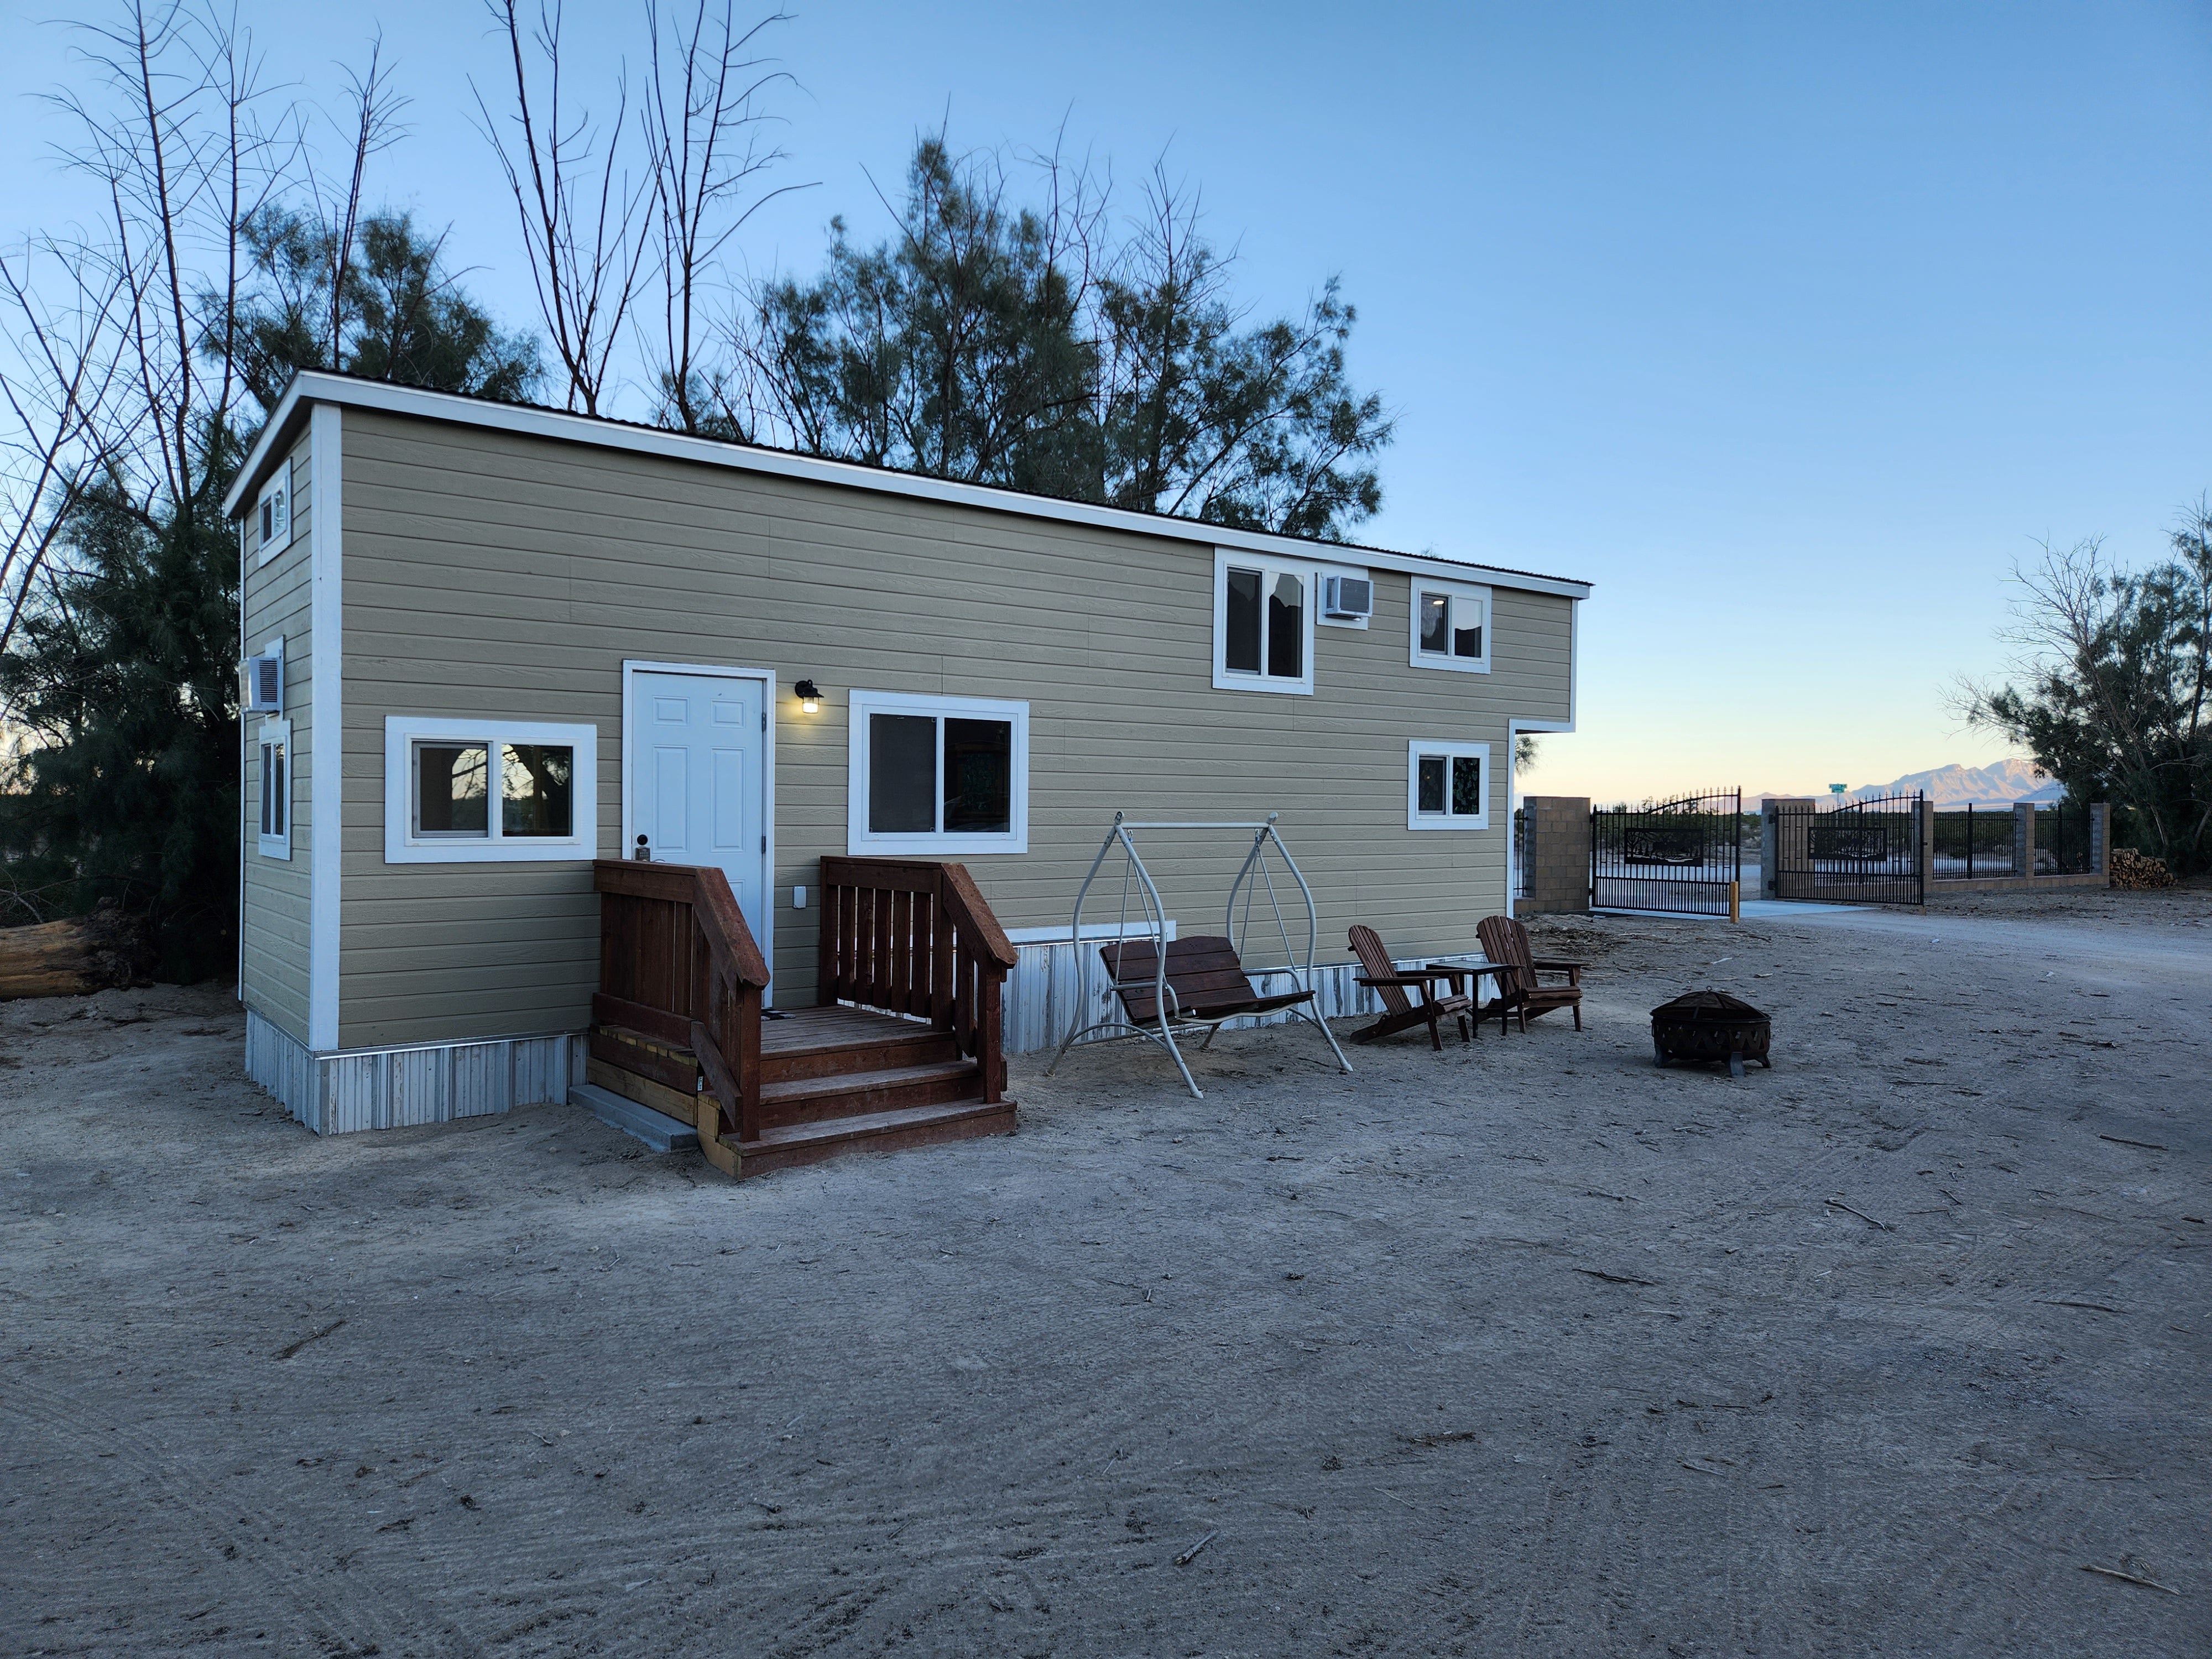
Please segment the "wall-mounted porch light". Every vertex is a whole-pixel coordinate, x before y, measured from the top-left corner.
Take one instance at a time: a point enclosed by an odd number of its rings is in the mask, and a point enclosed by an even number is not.
[[[793,689],[800,702],[802,712],[811,714],[819,711],[821,693],[814,682],[810,678],[798,681]]]

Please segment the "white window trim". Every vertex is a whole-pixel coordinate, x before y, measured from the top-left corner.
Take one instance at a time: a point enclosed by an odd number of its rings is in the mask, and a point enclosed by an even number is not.
[[[544,862],[586,860],[598,856],[598,730],[595,724],[530,722],[471,717],[388,716],[386,721],[385,812],[385,860],[386,864]],[[425,739],[484,744],[494,755],[502,743],[567,745],[574,749],[572,835],[567,837],[507,837],[500,834],[497,787],[493,784],[484,838],[416,838],[413,834],[411,758],[415,744]]]
[[[1413,667],[1449,672],[1490,673],[1495,633],[1492,587],[1416,575],[1410,579],[1409,652]],[[1448,593],[1455,600],[1465,599],[1481,605],[1484,654],[1479,659],[1463,659],[1443,653],[1424,652],[1419,642],[1423,593]]]
[[[262,857],[287,861],[291,859],[291,832],[297,803],[296,756],[292,744],[292,722],[270,715],[263,719],[256,737],[256,771],[251,805],[254,816],[258,852]],[[282,743],[285,751],[283,833],[278,836],[258,832],[264,790],[266,784],[267,763],[263,750],[271,743]]]
[[[1030,708],[1028,702],[856,690],[848,692],[848,854],[900,854],[931,856],[1027,853]],[[894,713],[1006,720],[1012,724],[1010,788],[1010,832],[1001,834],[975,833],[873,834],[867,830],[870,714]],[[939,786],[936,799],[942,799],[942,742],[938,745]]]
[[[296,501],[291,483],[292,466],[289,459],[279,465],[257,495],[252,520],[256,535],[258,538],[262,507],[271,495],[282,493],[285,498],[284,529],[281,537],[261,542],[258,550],[258,563],[263,566],[288,549],[293,541],[296,520]]]
[[[1491,744],[1417,739],[1408,741],[1407,829],[1420,831],[1486,831],[1490,826],[1490,804],[1496,781],[1491,763]],[[1449,813],[1450,788],[1448,769],[1446,797],[1447,811],[1444,814],[1424,813],[1419,810],[1419,763],[1423,757],[1477,757],[1482,764],[1482,798],[1480,812],[1472,815]]]
[[[1310,696],[1315,691],[1316,620],[1319,599],[1318,568],[1313,562],[1216,548],[1212,596],[1212,684],[1216,690]],[[1295,575],[1304,583],[1302,674],[1299,679],[1229,672],[1225,665],[1225,603],[1227,572],[1232,567],[1261,569],[1264,578],[1279,574]],[[1265,625],[1263,607],[1261,656],[1265,657]]]

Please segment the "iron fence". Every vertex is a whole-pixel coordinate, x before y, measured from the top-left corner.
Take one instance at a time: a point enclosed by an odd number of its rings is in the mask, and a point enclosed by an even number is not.
[[[1513,897],[1524,900],[1530,896],[1529,848],[1528,816],[1525,806],[1514,809],[1512,821]]]
[[[1738,791],[1704,793],[1658,803],[1592,811],[1590,901],[1593,908],[1728,915],[1741,876],[1741,795]]]
[[[2092,873],[2096,868],[2090,805],[2063,800],[2057,803],[2036,806],[2034,822],[2034,875],[2071,875]]]
[[[1921,857],[1922,794],[1859,800],[1826,809],[1811,803],[1774,802],[1776,867],[1770,880],[1770,889],[1778,898],[1851,903],[1923,904],[1925,901]]]
[[[1977,808],[1971,805],[1960,810],[1935,812],[1932,874],[1936,880],[2015,874],[2015,814],[2010,806]]]

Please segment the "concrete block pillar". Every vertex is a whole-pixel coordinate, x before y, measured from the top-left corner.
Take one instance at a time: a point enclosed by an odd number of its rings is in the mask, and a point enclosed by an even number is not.
[[[1588,914],[1589,908],[1591,805],[1589,798],[1528,796],[1522,799],[1527,823],[1527,896],[1516,902],[1518,914],[1563,913]]]
[[[2013,866],[2011,873],[2016,876],[2033,876],[2035,872],[2035,805],[2031,802],[2015,803]]]
[[[1808,896],[1812,892],[1811,834],[1813,816],[1818,806],[1818,798],[1778,798],[1767,802],[1762,839],[1762,880],[1767,896],[1784,899]],[[1784,815],[1782,809],[1793,809]]]
[[[1923,799],[1918,804],[1916,826],[1917,845],[1917,863],[1920,886],[1924,899],[1931,891],[1935,879],[1935,804]]]
[[[2109,803],[2094,803],[2090,809],[2090,869],[2097,874],[2108,874],[2111,837],[2111,807]]]

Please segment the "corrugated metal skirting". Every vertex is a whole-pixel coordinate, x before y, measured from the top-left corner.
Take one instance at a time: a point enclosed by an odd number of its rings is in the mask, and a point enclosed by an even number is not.
[[[296,1117],[304,1119],[317,1093],[317,1068],[310,1050],[250,1006],[247,1011],[246,1069],[248,1078],[275,1097]]]
[[[1051,1050],[1075,1022],[1078,967],[1075,946],[1064,943],[1017,945],[1018,965],[1008,975],[1003,1003],[1004,1051],[1011,1055]],[[1382,1007],[1374,990],[1353,982],[1360,969],[1356,963],[1317,965],[1314,971],[1318,1010],[1325,1018],[1374,1017]],[[1108,1018],[1115,1000],[1105,984],[1103,965],[1093,957],[1090,982],[1090,1006],[1082,1012],[1079,1024],[1088,1025]],[[1297,976],[1286,970],[1255,972],[1252,976],[1261,994],[1273,994],[1297,989]],[[1229,1023],[1230,1030],[1288,1023],[1291,1015],[1281,1012]],[[1437,958],[1407,959],[1397,965],[1409,970]],[[1098,944],[1086,940],[1082,949],[1096,951]]]
[[[337,1133],[438,1123],[505,1112],[517,1105],[564,1101],[571,1084],[583,1080],[584,1038],[569,1035],[508,1038],[439,1046],[317,1055],[252,1009],[247,1012],[246,1072],[249,1077],[282,1101],[295,1117],[318,1133]]]

